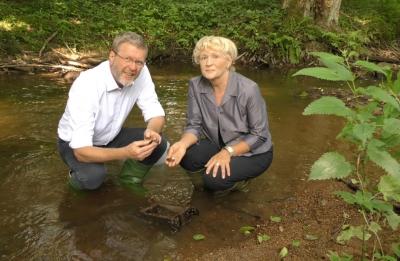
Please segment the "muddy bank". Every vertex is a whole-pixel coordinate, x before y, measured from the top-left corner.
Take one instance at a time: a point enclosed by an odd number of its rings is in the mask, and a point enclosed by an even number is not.
[[[271,203],[270,207],[275,214],[281,217],[281,222],[274,222],[270,220],[262,220],[252,225],[257,229],[247,236],[243,235],[243,241],[239,247],[233,248],[229,247],[206,253],[201,253],[197,256],[179,256],[178,260],[280,260],[279,254],[282,248],[287,247],[288,254],[285,260],[329,260],[327,255],[330,250],[341,254],[346,253],[353,255],[354,260],[359,260],[361,253],[361,240],[351,239],[347,245],[337,244],[336,239],[344,225],[361,225],[364,221],[356,209],[334,195],[334,191],[350,191],[344,183],[337,181],[304,181],[298,186],[294,197],[282,202]],[[385,242],[396,242],[397,239],[389,229],[381,235]],[[270,239],[260,243],[257,238],[258,235],[267,235]],[[371,238],[369,247],[371,251],[373,242]]]

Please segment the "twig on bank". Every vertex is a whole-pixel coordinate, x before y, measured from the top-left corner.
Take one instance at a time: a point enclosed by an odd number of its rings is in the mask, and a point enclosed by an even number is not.
[[[58,33],[58,31],[55,31],[51,36],[47,38],[39,52],[39,58],[41,57],[43,52],[47,45]]]

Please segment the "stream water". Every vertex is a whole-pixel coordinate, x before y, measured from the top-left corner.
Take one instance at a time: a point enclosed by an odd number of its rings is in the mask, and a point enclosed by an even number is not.
[[[260,70],[238,69],[239,72],[258,82],[262,93],[267,103],[270,127],[274,143],[274,160],[270,169],[251,183],[249,193],[234,193],[223,199],[215,199],[206,192],[194,192],[192,205],[199,209],[200,215],[195,217],[177,233],[173,233],[167,225],[141,216],[138,210],[147,203],[116,183],[120,162],[109,164],[110,176],[99,190],[88,193],[74,193],[67,187],[67,168],[59,157],[56,148],[56,132],[58,121],[64,109],[70,84],[33,75],[0,75],[0,259],[7,260],[35,259],[54,260],[163,260],[168,257],[172,259],[180,255],[193,256],[224,246],[234,246],[245,238],[238,230],[243,226],[256,224],[274,214],[274,209],[269,208],[269,203],[290,199],[298,182],[307,178],[309,168],[320,155],[327,150],[337,133],[339,124],[337,119],[325,117],[304,117],[301,113],[310,100],[299,98],[296,94],[319,83],[307,80],[293,79],[288,73],[275,70]],[[185,122],[187,81],[198,73],[198,69],[188,64],[150,66],[160,100],[167,114],[165,133],[171,142],[178,140]],[[156,191],[172,184],[178,188],[190,185],[190,181],[181,168],[169,169],[163,165],[152,169],[145,183],[148,189]],[[126,124],[130,126],[145,126],[136,108]],[[206,240],[196,241],[191,237],[198,233],[205,235]]]

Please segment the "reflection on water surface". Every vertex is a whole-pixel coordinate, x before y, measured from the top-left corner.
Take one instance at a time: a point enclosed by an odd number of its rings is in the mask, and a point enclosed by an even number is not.
[[[267,206],[271,202],[289,198],[298,181],[305,178],[310,165],[328,146],[338,130],[338,123],[335,119],[303,117],[301,112],[309,101],[297,98],[294,94],[310,86],[300,86],[301,82],[277,71],[254,71],[242,69],[238,71],[258,82],[268,106],[275,158],[271,168],[250,185],[251,193],[235,193],[221,200],[216,200],[205,192],[194,192],[193,204],[200,210],[200,215],[178,233],[171,233],[167,226],[142,217],[137,210],[146,204],[142,199],[136,197],[118,185],[115,176],[120,165],[119,161],[109,165],[110,177],[100,190],[89,193],[75,194],[67,188],[67,169],[58,156],[55,145],[57,124],[65,106],[69,85],[36,76],[20,75],[0,75],[0,168],[0,255],[2,259],[38,259],[44,257],[49,259],[110,260],[124,259],[133,260],[161,260],[165,257],[194,256],[222,246],[234,245],[244,239],[238,229],[243,226],[255,224],[258,219],[266,219],[275,212]],[[197,69],[187,65],[150,67],[159,96],[168,117],[165,132],[171,141],[177,140],[185,123],[186,95],[188,78],[198,75]],[[145,184],[150,189],[157,190],[172,183],[186,186],[191,183],[180,168],[168,169],[162,166],[153,169]],[[131,126],[144,126],[139,112],[129,118],[127,124]],[[192,236],[198,233],[205,235],[207,239],[199,242],[193,240]]]

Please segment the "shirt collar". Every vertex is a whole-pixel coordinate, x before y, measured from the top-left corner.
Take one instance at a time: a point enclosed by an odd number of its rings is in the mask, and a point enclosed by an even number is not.
[[[239,91],[238,88],[239,88],[237,82],[237,73],[233,71],[230,71],[229,74],[228,82],[224,97],[231,96],[237,96]],[[202,76],[201,81],[205,84],[200,84],[200,93],[211,94],[213,93],[213,89],[211,84],[210,81],[203,77]]]

